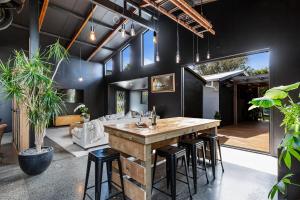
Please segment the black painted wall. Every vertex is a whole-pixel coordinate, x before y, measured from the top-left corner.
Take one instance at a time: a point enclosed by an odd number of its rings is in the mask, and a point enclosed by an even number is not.
[[[183,79],[184,77],[183,84],[183,97],[184,97],[183,101],[184,109],[183,107],[183,112],[185,117],[189,117],[202,118],[203,116],[203,87],[206,83],[196,75],[186,68],[184,68],[183,73]]]
[[[136,38],[130,42],[132,50],[132,63],[133,67],[129,70],[122,72],[120,70],[120,53],[118,53],[113,57],[113,75],[106,77],[107,83],[118,82],[116,81],[128,80],[143,77],[149,77],[149,105],[148,103],[149,110],[152,110],[152,106],[155,105],[158,114],[163,118],[168,117],[181,116],[181,65],[184,63],[190,63],[192,60],[192,33],[179,26],[181,58],[181,64],[175,64],[176,44],[176,23],[165,17],[161,16],[160,18],[158,38],[159,42],[160,62],[155,63],[147,66],[141,66],[141,35],[136,36]],[[172,93],[150,93],[151,76],[165,74],[169,73],[175,73],[175,86],[176,91]]]
[[[77,58],[72,58],[67,62],[63,62],[59,69],[55,78],[55,80],[57,83],[57,87],[67,89],[80,89],[84,90],[84,103],[89,109],[92,119],[99,117],[104,115],[104,103],[106,94],[104,92],[103,68],[102,64],[83,61],[80,69],[80,60]],[[73,109],[79,104],[74,104],[66,103],[65,110],[65,114],[73,114]],[[83,82],[78,81],[79,76],[83,76]]]
[[[210,46],[211,56],[215,58],[256,50],[266,48],[270,48],[271,52],[270,61],[270,83],[271,87],[279,85],[292,83],[300,80],[300,61],[299,57],[300,53],[300,39],[299,41],[300,29],[299,23],[300,17],[300,2],[295,0],[249,0],[245,1],[235,0],[221,0],[204,6],[204,13],[212,22],[216,31],[216,36],[210,38]],[[279,127],[281,118],[277,111],[272,116],[271,131],[271,153],[276,154],[278,145],[283,135],[283,130]],[[200,41],[202,59],[204,59],[207,48],[207,40]]]

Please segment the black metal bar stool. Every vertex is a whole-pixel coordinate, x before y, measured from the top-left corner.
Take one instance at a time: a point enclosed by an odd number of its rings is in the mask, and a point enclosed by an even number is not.
[[[154,188],[159,191],[169,196],[174,200],[176,199],[176,180],[180,181],[188,185],[189,195],[190,195],[190,199],[192,199],[192,197],[189,184],[188,176],[188,172],[186,158],[186,152],[185,148],[176,147],[172,146],[166,146],[156,150],[154,162],[154,165],[152,179],[152,189]],[[157,156],[158,156],[166,158],[167,176],[170,180],[171,184],[171,195],[155,187],[154,185],[164,179],[165,178],[161,179],[155,183],[154,182],[157,160]],[[176,179],[177,167],[177,159],[182,158],[183,157],[184,161],[186,181],[187,182],[181,181],[183,180]]]
[[[209,134],[210,133],[206,133],[198,135],[198,139],[202,140],[204,141],[205,149],[206,147],[206,141],[209,144],[210,154],[212,169],[214,180],[215,178],[215,167],[217,163],[216,152],[216,146],[218,146],[219,154],[222,170],[223,173],[224,171],[224,167],[223,167],[221,151],[219,139],[217,135]]]
[[[190,157],[191,157],[192,163],[193,180],[194,184],[194,190],[196,194],[197,192],[197,168],[199,168],[205,171],[206,178],[207,182],[207,184],[209,183],[206,165],[205,158],[205,150],[204,141],[203,141],[199,139],[183,139],[179,141],[178,145],[182,147],[185,147],[187,152],[187,166],[189,166]],[[197,150],[201,150],[204,168],[197,167]]]
[[[101,187],[102,183],[108,182],[109,192],[110,194],[111,192],[111,187],[112,179],[111,181],[112,167],[112,161],[116,161],[118,162],[118,166],[122,191],[113,195],[108,198],[109,199],[117,195],[122,193],[123,197],[123,199],[125,199],[124,186],[123,179],[123,175],[120,157],[120,153],[117,151],[113,149],[109,148],[103,148],[105,149],[94,150],[96,151],[89,152],[88,159],[86,175],[85,186],[84,194],[83,198],[84,200],[86,195],[87,196],[91,199],[93,198],[88,194],[87,195],[87,190],[92,188],[95,187],[95,200],[100,200],[101,196]],[[91,163],[93,161],[95,164],[95,185],[93,186],[87,187],[88,183],[89,176]],[[102,182],[103,164],[106,163],[107,169],[107,174],[108,180],[103,182]]]

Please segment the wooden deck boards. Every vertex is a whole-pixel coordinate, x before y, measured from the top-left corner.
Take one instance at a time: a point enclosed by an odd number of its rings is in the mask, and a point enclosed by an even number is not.
[[[242,122],[244,123],[239,123],[237,126],[233,125],[223,127],[218,130],[218,134],[220,138],[221,143],[224,144],[237,147],[244,148],[252,150],[260,151],[269,153],[269,122]]]

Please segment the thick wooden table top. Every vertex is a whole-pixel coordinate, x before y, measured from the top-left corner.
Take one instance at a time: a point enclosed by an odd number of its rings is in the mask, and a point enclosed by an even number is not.
[[[124,123],[108,125],[104,125],[105,129],[107,133],[111,134],[132,140],[140,143],[147,144],[158,142],[177,137],[183,135],[207,129],[215,128],[220,125],[220,120],[207,119],[197,118],[176,117],[172,118],[161,119],[157,120],[157,125],[153,127],[151,126],[144,128],[138,128],[135,123]]]

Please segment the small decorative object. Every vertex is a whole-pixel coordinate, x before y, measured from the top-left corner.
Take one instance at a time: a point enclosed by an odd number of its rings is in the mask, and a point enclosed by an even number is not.
[[[217,111],[216,110],[214,117],[214,119],[219,120],[221,120],[221,116],[219,112]]]
[[[175,73],[170,73],[172,74],[166,74],[162,75],[154,76],[151,77],[151,92],[154,93],[172,92],[175,92]]]
[[[88,112],[88,108],[83,104],[81,104],[75,108],[74,111],[75,112],[77,112],[79,110],[81,114],[82,120],[85,122],[89,122],[90,120],[90,114]]]

